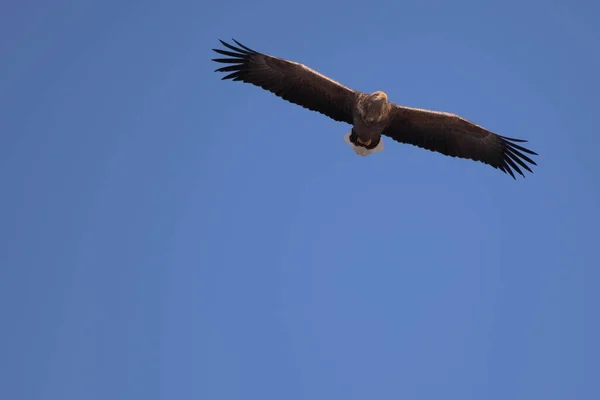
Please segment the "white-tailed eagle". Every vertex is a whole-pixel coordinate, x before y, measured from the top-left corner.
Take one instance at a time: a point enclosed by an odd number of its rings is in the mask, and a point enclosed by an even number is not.
[[[449,156],[483,162],[515,177],[513,170],[524,176],[520,168],[533,172],[526,163],[537,164],[525,154],[538,155],[534,152],[515,143],[527,142],[524,140],[500,136],[455,114],[401,106],[390,102],[384,92],[379,91],[369,94],[351,89],[299,63],[255,51],[232,39],[239,47],[220,41],[229,50],[213,49],[217,53],[229,57],[212,59],[216,62],[230,64],[215,71],[230,73],[222,78],[249,83],[262,88],[290,102],[323,114],[337,121],[351,124],[352,128],[344,137],[358,155],[367,155],[383,150],[382,134],[398,142],[413,145]]]

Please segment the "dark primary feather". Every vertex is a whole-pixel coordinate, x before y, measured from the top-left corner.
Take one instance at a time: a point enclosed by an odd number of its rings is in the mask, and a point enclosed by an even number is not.
[[[257,52],[232,39],[239,47],[234,46],[221,40],[219,41],[230,50],[212,49],[217,53],[229,57],[212,59],[217,63],[231,64],[217,69],[216,72],[230,73],[222,78],[250,83],[269,91],[290,102],[323,114],[337,121],[353,124],[352,112],[356,96],[356,92],[339,83],[334,81],[303,65],[298,63]]]
[[[517,144],[525,142],[525,140],[510,138],[498,135],[457,115],[446,113],[394,105],[389,126],[382,133],[396,141],[413,145],[450,156],[480,161],[511,175],[515,179],[514,171],[524,176],[521,168],[533,172],[527,164],[538,165],[525,154],[536,155],[538,154]]]

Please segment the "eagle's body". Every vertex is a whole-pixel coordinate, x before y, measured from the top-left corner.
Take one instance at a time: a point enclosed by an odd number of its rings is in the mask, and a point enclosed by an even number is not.
[[[232,64],[215,70],[219,72],[231,72],[221,79],[247,82],[263,88],[288,101],[321,113],[337,121],[351,124],[352,128],[344,137],[358,155],[367,155],[383,150],[382,134],[396,141],[413,145],[450,156],[480,161],[509,174],[514,178],[513,170],[523,175],[519,166],[531,172],[530,168],[524,161],[536,165],[525,153],[533,155],[538,154],[515,143],[526,141],[498,135],[454,114],[401,106],[390,102],[384,92],[377,91],[370,94],[353,90],[299,63],[257,52],[234,40],[240,48],[221,41],[222,44],[233,51],[213,49],[217,53],[230,57],[212,60],[216,62]]]
[[[348,143],[352,145],[356,152],[361,155],[367,155],[383,149],[381,139],[381,134],[389,122],[390,112],[392,108],[390,103],[387,100],[387,95],[380,90],[370,94],[359,93],[353,112],[353,127],[346,136]]]

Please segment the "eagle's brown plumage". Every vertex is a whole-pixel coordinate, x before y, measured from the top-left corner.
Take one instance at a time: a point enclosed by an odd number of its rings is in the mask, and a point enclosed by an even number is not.
[[[530,168],[524,161],[536,165],[525,153],[532,155],[538,154],[517,144],[527,141],[520,139],[510,138],[498,135],[455,114],[446,113],[394,105],[391,114],[391,121],[383,133],[396,141],[413,145],[450,156],[480,161],[509,174],[514,178],[513,170],[524,176],[519,166],[531,172]]]
[[[221,63],[233,64],[215,70],[221,72],[231,72],[221,80],[229,79],[253,84],[271,92],[286,100],[311,110],[319,112],[337,121],[352,124],[353,108],[355,101],[356,92],[301,64],[256,52],[234,40],[240,47],[238,48],[220,40],[224,46],[235,52],[213,48],[215,52],[233,58],[218,58],[212,60]]]
[[[323,114],[335,120],[353,125],[353,143],[360,147],[364,143],[379,143],[381,133],[398,142],[409,144],[450,156],[480,161],[511,175],[515,179],[514,171],[524,176],[521,168],[533,172],[526,163],[537,164],[524,153],[532,155],[536,153],[517,144],[527,141],[498,135],[457,115],[453,114],[402,106],[389,102],[383,91],[369,94],[351,89],[299,63],[261,53],[247,47],[234,40],[238,47],[219,40],[229,50],[213,49],[217,53],[229,57],[212,59],[216,62],[230,64],[215,71],[230,73],[222,78],[250,83],[269,91],[290,102]],[[367,111],[373,115],[367,116]]]

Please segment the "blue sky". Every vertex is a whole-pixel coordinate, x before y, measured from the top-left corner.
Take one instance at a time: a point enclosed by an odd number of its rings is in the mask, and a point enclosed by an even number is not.
[[[400,2],[374,5],[353,1],[283,3],[278,1],[232,2],[169,1],[11,1],[0,5],[0,263],[0,397],[4,399],[224,399],[600,399],[599,294],[600,183],[598,118],[600,82],[598,3],[510,1]],[[358,90],[385,90],[394,103],[457,113],[505,136],[525,138],[539,155],[534,173],[516,180],[482,164],[450,158],[387,140],[385,151],[362,159],[341,139],[349,127],[285,102],[251,85],[219,80],[211,49],[232,37],[257,50],[302,62]]]

